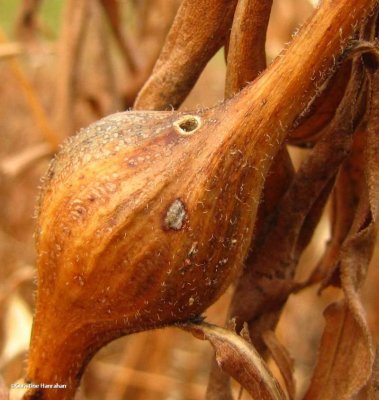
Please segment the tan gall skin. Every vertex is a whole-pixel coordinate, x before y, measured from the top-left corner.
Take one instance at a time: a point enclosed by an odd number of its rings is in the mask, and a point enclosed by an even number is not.
[[[196,318],[221,295],[239,271],[250,245],[257,208],[267,172],[287,133],[287,129],[314,94],[315,86],[328,76],[334,56],[338,57],[357,20],[365,16],[374,2],[367,0],[356,1],[355,13],[351,13],[350,0],[324,1],[309,24],[303,29],[285,55],[277,60],[263,75],[234,98],[210,110],[189,113],[138,111],[114,114],[84,129],[66,144],[53,162],[47,175],[39,206],[37,240],[38,292],[26,380],[34,382],[67,384],[67,389],[29,390],[24,399],[66,400],[73,397],[86,364],[97,350],[112,340],[123,335]],[[310,81],[317,70],[320,81]],[[292,99],[284,108],[283,99]]]

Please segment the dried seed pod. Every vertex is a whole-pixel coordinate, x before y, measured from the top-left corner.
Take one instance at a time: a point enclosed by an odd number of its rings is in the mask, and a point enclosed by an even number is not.
[[[344,40],[352,30],[356,19],[364,15],[371,0],[360,0],[354,15],[349,14],[350,0],[341,0],[337,5],[330,1],[324,2],[309,24],[283,57],[251,86],[229,101],[213,109],[187,114],[175,112],[128,112],[112,115],[92,125],[73,138],[58,155],[49,170],[40,203],[36,238],[38,257],[38,290],[27,377],[34,383],[67,385],[66,389],[44,388],[30,390],[24,398],[71,399],[86,363],[101,346],[122,335],[197,317],[222,293],[238,271],[250,244],[255,216],[264,180],[272,159],[286,136],[287,129],[313,94],[315,82],[309,79],[315,68],[323,78],[331,64],[332,56],[338,55]]]

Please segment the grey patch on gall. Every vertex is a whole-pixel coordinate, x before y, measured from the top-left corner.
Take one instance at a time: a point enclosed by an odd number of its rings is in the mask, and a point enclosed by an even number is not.
[[[186,215],[186,211],[183,202],[178,199],[176,199],[171,205],[168,210],[165,217],[164,222],[165,227],[169,229],[176,230],[180,230],[183,226]]]

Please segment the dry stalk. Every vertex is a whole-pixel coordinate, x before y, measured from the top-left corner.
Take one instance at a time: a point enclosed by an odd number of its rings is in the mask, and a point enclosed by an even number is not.
[[[208,61],[223,44],[232,22],[236,0],[183,0],[166,40],[166,42],[156,63],[152,74],[137,97],[134,108],[141,110],[163,110],[178,107],[188,94]]]
[[[235,11],[231,33],[228,47],[226,80],[225,89],[226,98],[230,97],[240,90],[249,82],[253,81],[266,67],[266,53],[265,49],[266,37],[266,33],[272,4],[272,0],[239,0]]]
[[[153,2],[136,2],[135,9],[136,18],[139,22],[136,34],[136,39],[142,59],[139,62],[139,66],[138,73],[129,80],[124,90],[123,100],[124,98],[124,109],[132,108],[138,93],[149,77],[158,58],[175,15],[180,4],[181,0],[157,0]]]
[[[180,3],[180,0],[155,0],[147,2],[145,1],[135,3],[135,9],[136,15],[139,22],[136,34],[139,47],[139,51],[141,54],[138,73],[130,79],[129,79],[125,88],[123,97],[124,103],[124,109],[132,108],[138,93],[149,77],[157,60]]]

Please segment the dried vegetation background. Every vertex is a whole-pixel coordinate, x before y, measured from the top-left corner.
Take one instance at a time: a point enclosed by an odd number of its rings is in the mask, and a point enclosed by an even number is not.
[[[27,1],[4,1],[0,35],[0,327],[0,377],[4,394],[10,385],[23,377],[32,320],[34,281],[33,213],[40,177],[46,169],[49,160],[63,139],[78,129],[103,116],[132,106],[138,92],[150,74],[181,0],[127,0],[117,1],[122,13],[116,15],[111,1],[31,0]],[[100,352],[91,362],[84,377],[77,399],[100,400],[204,399],[211,369],[213,350],[208,344],[179,329],[169,328],[135,335],[115,341]],[[269,355],[269,364],[280,382],[285,382],[290,397],[300,399],[308,389],[325,325],[324,312],[329,324],[322,345],[333,354],[323,354],[319,376],[313,381],[307,399],[322,399],[316,394],[318,384],[338,386],[338,374],[343,377],[351,362],[356,363],[355,378],[359,381],[359,372],[371,368],[370,359],[359,353],[356,358],[349,358],[362,343],[357,327],[342,327],[351,316],[340,313],[342,289],[329,286],[320,293],[320,283],[303,288],[300,283],[286,303],[275,332],[265,332],[265,344],[273,353],[276,364]],[[291,39],[292,35],[313,11],[312,1],[304,0],[276,0],[273,6],[266,45],[267,61],[271,61]],[[331,265],[332,250],[342,244],[331,242],[325,255],[325,246],[331,235],[330,215],[337,216],[332,211],[338,201],[336,197],[327,206],[312,239],[296,267],[296,282],[304,282],[311,277],[316,283]],[[211,106],[224,98],[226,70],[223,51],[219,51],[206,67],[195,87],[182,105],[182,109]],[[363,303],[374,348],[379,341],[379,274],[375,266],[379,256],[374,255],[369,272],[360,294],[362,303],[349,293],[349,299],[358,309]],[[207,313],[207,321],[224,326],[233,291],[232,287]],[[352,178],[348,168],[353,168],[360,155],[359,146],[339,179],[339,196],[349,196],[346,181]],[[311,150],[290,148],[290,154],[297,168]],[[232,388],[234,398],[251,398],[233,381]],[[331,382],[326,382],[322,375],[330,373],[339,361],[335,373]],[[337,357],[339,344],[344,347],[345,360]],[[356,399],[368,399],[368,385]],[[359,185],[359,173],[351,191]],[[347,255],[345,263],[350,264],[352,258]],[[329,281],[338,280],[336,276],[330,276]],[[353,258],[354,265],[362,261]],[[307,175],[306,164],[301,166]],[[343,242],[343,232],[338,239]]]

